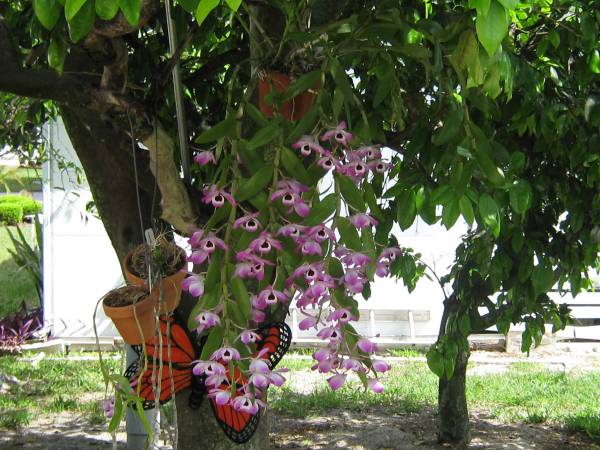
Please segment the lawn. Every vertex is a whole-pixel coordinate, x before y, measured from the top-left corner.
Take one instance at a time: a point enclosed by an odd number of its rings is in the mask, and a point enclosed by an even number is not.
[[[12,244],[5,226],[0,224],[0,318],[16,310],[24,299],[28,306],[37,306],[38,300],[34,283],[25,270],[20,270],[13,260],[8,250],[13,248]],[[31,225],[22,224],[21,229],[28,238],[31,234]],[[15,227],[9,227],[14,234]]]
[[[31,192],[42,191],[41,174],[41,169],[28,168],[20,167],[16,168],[0,166],[0,192],[17,192],[24,190]]]
[[[468,400],[471,408],[488,413],[500,421],[508,423],[547,423],[561,426],[568,430],[585,432],[596,442],[600,444],[600,372],[575,372],[567,373],[550,371],[534,364],[521,363],[513,366],[509,372],[501,374],[475,375],[468,377]],[[324,376],[318,378],[317,387],[312,393],[300,394],[295,386],[308,383],[311,360],[286,358],[282,361],[281,366],[290,368],[290,382],[281,389],[270,389],[270,405],[276,411],[292,417],[306,417],[333,414],[340,410],[364,411],[370,408],[380,408],[392,413],[416,413],[435,406],[437,395],[437,380],[422,361],[409,361],[393,364],[393,369],[386,377],[386,391],[379,395],[365,393],[357,383],[351,383],[336,392],[327,389]],[[0,358],[0,371],[28,382],[6,395],[0,396],[0,427],[17,428],[25,425],[38,415],[66,411],[76,412],[95,424],[105,421],[98,408],[98,400],[102,398],[104,389],[97,361],[77,361],[44,359],[35,365],[14,357]],[[115,370],[120,362],[112,358],[108,362]]]

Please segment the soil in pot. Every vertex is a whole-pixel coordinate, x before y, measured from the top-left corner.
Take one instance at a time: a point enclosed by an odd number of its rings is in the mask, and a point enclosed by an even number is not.
[[[185,251],[174,243],[163,240],[153,247],[146,244],[140,245],[127,255],[123,263],[126,281],[130,284],[147,288],[148,262],[154,268],[158,268],[162,276],[161,284],[154,283],[153,290],[158,295],[162,289],[163,306],[161,312],[171,312],[178,306],[181,295],[181,284],[186,276],[185,270],[187,262],[187,257]]]
[[[137,345],[153,337],[156,324],[156,318],[157,298],[154,293],[149,293],[146,289],[136,286],[125,286],[113,290],[106,294],[103,300],[103,306],[105,314],[112,320],[125,342],[131,345]]]

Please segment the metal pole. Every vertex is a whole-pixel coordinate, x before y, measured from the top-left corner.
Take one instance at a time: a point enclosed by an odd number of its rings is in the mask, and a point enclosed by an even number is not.
[[[138,415],[137,411],[127,407],[126,414],[127,450],[143,450],[147,448],[153,448],[152,446],[147,447],[146,443],[147,439],[147,433]],[[156,409],[145,410],[144,413],[148,422],[153,429],[153,432],[156,432],[158,427],[156,427],[157,411]],[[139,357],[130,345],[126,345],[126,353],[127,367]]]
[[[184,179],[188,183],[190,179],[190,162],[188,150],[188,136],[186,128],[182,92],[182,85],[179,62],[173,65],[172,73],[178,132],[181,161]],[[175,55],[177,47],[177,42],[176,27],[171,15],[171,9],[170,0],[165,1],[167,28],[171,58]]]

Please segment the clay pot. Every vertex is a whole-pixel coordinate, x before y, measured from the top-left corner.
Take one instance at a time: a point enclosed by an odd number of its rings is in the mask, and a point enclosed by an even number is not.
[[[157,297],[155,293],[151,293],[134,304],[123,306],[109,306],[103,300],[103,308],[106,316],[112,320],[115,326],[122,337],[125,343],[132,345],[138,345],[151,339],[154,335],[156,324]]]
[[[179,305],[181,297],[181,285],[187,274],[185,270],[187,261],[187,256],[184,250],[179,248],[182,257],[183,263],[177,272],[169,276],[163,277],[160,285],[162,289],[163,298],[163,302],[161,310],[161,314],[171,312]],[[133,250],[124,258],[123,265],[125,277],[128,284],[148,288],[147,280],[139,277],[131,272],[131,261]],[[160,293],[159,286],[155,282],[152,291],[156,296],[158,302],[160,298]]]
[[[274,89],[278,92],[283,92],[291,85],[294,80],[288,75],[275,71],[268,71],[266,76],[259,80],[259,108],[263,114],[269,117],[274,117],[274,110],[273,105],[266,104],[264,97]],[[288,120],[295,121],[302,119],[308,112],[312,106],[316,97],[316,93],[312,90],[308,90],[283,103],[279,109],[279,113]],[[317,90],[318,84],[315,88]]]

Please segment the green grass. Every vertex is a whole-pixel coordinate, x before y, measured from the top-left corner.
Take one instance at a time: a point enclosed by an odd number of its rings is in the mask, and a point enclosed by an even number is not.
[[[510,372],[496,375],[469,376],[467,383],[467,397],[470,408],[487,411],[492,417],[505,422],[532,423],[551,423],[561,425],[569,430],[586,432],[596,443],[600,442],[600,372],[566,374],[547,370],[534,364],[520,363],[513,366]],[[298,417],[323,414],[336,409],[345,409],[360,411],[370,407],[383,407],[390,412],[419,412],[425,407],[435,407],[437,400],[437,379],[423,363],[416,361],[394,366],[391,372],[385,379],[386,390],[380,396],[365,391],[359,383],[348,384],[335,393],[323,385],[310,395],[301,395],[288,388],[270,390],[270,403],[274,409]],[[296,369],[291,367],[288,360],[284,360],[281,365]],[[292,365],[300,365],[295,360]]]
[[[15,168],[0,166],[0,192],[19,192],[23,190],[31,192],[42,191],[41,176],[41,169],[23,168],[21,167]]]
[[[84,361],[60,360],[49,358],[43,359],[34,365],[29,361],[13,357],[1,357],[0,362],[0,372],[8,375],[12,375],[24,383],[20,386],[11,386],[9,393],[0,395],[0,428],[8,428],[15,429],[29,424],[33,419],[41,414],[54,414],[64,411],[76,412],[84,417],[92,424],[104,423],[104,416],[98,402],[104,392],[104,388],[98,360]],[[117,371],[119,367],[119,361],[112,359],[104,360],[111,371]]]
[[[11,255],[9,254],[8,249],[14,249],[5,227],[0,225],[0,318],[18,309],[22,301],[25,301],[28,306],[37,306],[38,300],[35,285],[25,270],[19,270],[18,266],[14,263]],[[31,225],[20,225],[21,229],[26,236],[30,236]],[[17,227],[8,227],[13,231]]]

